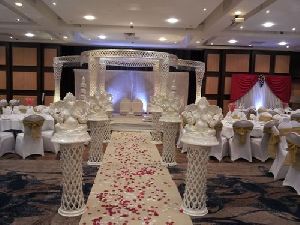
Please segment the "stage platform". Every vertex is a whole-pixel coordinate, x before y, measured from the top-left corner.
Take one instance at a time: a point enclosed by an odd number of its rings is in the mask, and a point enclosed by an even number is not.
[[[119,114],[113,114],[112,118],[111,119],[111,129],[114,131],[151,131],[153,130],[152,123],[147,115],[140,116],[128,115],[124,116]]]

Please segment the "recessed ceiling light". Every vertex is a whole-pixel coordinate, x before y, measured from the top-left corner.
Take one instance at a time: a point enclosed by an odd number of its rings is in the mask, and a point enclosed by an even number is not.
[[[235,11],[234,14],[237,15],[241,15],[242,13],[242,12],[238,10],[239,11]]]
[[[286,48],[289,48],[289,45],[287,45]]]
[[[214,45],[213,41],[212,43],[211,41],[210,45]]]
[[[178,44],[177,43],[175,40],[174,44]]]
[[[245,27],[241,26],[240,25],[240,29],[243,29]]]
[[[133,22],[130,22],[130,25],[133,25]]]
[[[11,39],[13,39],[13,36],[8,37]]]
[[[287,42],[283,41],[282,41],[277,44],[281,46],[287,45]]]
[[[36,35],[34,34],[29,32],[24,34],[26,35],[24,36],[29,37],[34,37]]]
[[[88,38],[89,42],[91,39],[92,38]]]
[[[15,5],[19,7],[22,7],[24,5],[20,2],[15,2]]]
[[[50,40],[54,40],[53,39],[51,36]]]
[[[52,5],[56,6],[56,2],[53,2]]]
[[[103,40],[107,38],[105,35],[99,35],[98,38]]]
[[[270,12],[270,10],[266,10],[266,13],[269,14]]]
[[[160,36],[159,41],[165,41],[168,40],[164,37],[161,37]]]
[[[172,18],[168,18],[166,21],[169,23],[174,24],[178,22],[179,20],[177,18],[171,17]]]
[[[203,11],[206,11],[207,9],[208,8],[203,8]]]
[[[247,46],[252,47],[252,45],[250,44]]]
[[[196,41],[196,44],[200,44],[200,41]]]
[[[228,41],[229,43],[234,44],[238,42],[237,40],[233,39],[232,39]]]
[[[90,21],[95,20],[95,16],[91,15],[86,15],[84,16],[83,17],[83,18]]]
[[[20,22],[20,19],[18,18],[15,20],[18,22]]]
[[[295,31],[297,29],[294,27],[293,26],[292,31]]]
[[[63,39],[68,39],[68,37],[67,36],[63,36]]]
[[[269,28],[267,27],[271,27],[275,24],[272,22],[264,22],[266,23],[262,24],[262,26]]]

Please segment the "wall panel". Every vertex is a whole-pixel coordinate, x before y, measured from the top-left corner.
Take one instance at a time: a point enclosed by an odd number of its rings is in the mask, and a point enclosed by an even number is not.
[[[0,65],[6,65],[6,47],[4,46],[0,46]]]
[[[37,73],[35,72],[13,72],[13,90],[37,90]]]
[[[226,66],[225,71],[228,72],[249,72],[249,65],[250,55],[248,54],[226,54]]]
[[[53,58],[57,56],[57,49],[55,48],[45,48],[44,51],[44,66],[47,67],[53,67]]]
[[[52,104],[54,100],[54,96],[45,96],[45,103],[44,104],[48,106],[48,104],[49,106],[51,102]]]
[[[275,60],[275,73],[289,73],[290,69],[289,71],[290,63],[290,56],[288,55],[276,55]]]
[[[217,105],[217,100],[208,100],[208,102],[212,105]]]
[[[206,77],[205,93],[206,94],[218,94],[218,86],[219,78],[217,77]]]
[[[270,67],[271,57],[270,55],[256,54],[255,57],[255,68],[254,72],[261,73],[269,73],[270,71]]]
[[[14,95],[13,98],[14,99],[20,100],[20,104],[22,105],[26,105],[25,99],[28,98],[28,97],[33,99],[33,104],[34,106],[37,105],[37,96],[32,96]]]
[[[52,72],[45,72],[44,75],[44,90],[54,90],[55,86],[54,81],[54,76]]]
[[[225,77],[224,90],[224,94],[230,94],[231,92],[231,77]]]
[[[8,98],[6,96],[6,95],[0,95],[0,100]]]
[[[207,65],[206,63],[207,71],[210,72],[219,72],[220,55],[218,54],[207,54]]]
[[[229,110],[228,107],[229,102],[230,104],[230,100],[223,100],[223,115],[226,115]]]
[[[6,71],[0,71],[0,89],[6,89]]]
[[[37,66],[37,48],[18,47],[13,47],[12,50],[12,56],[13,66]]]

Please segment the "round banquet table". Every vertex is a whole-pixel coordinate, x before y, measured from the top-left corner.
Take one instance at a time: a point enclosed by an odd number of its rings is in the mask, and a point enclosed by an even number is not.
[[[223,136],[229,139],[230,138],[232,138],[234,134],[233,128],[232,124],[237,121],[228,121],[224,120],[222,121],[223,125],[222,132],[222,136]],[[265,122],[257,121],[251,121],[254,125],[253,129],[250,134],[250,136],[255,137],[262,137],[263,135],[263,130]]]
[[[22,122],[25,117],[30,115],[28,114],[11,114],[9,115],[1,115],[0,118],[0,131],[13,130],[20,130],[24,131],[24,127]],[[53,117],[47,114],[38,114],[44,117],[45,119],[42,129],[43,130],[53,130],[54,128],[54,121]]]

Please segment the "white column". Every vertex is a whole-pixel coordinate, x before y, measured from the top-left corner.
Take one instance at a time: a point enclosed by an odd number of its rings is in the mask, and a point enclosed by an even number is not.
[[[60,87],[61,75],[63,67],[63,63],[55,63],[53,64],[54,72],[54,79],[55,85],[54,98],[54,102],[56,102],[60,100]]]
[[[162,132],[161,127],[162,129],[161,122],[158,120],[161,118],[162,112],[151,112],[152,118],[153,131],[151,132],[152,138],[152,143],[157,144],[162,144]]]
[[[196,80],[196,101],[195,101],[196,103],[200,100],[201,96],[202,83],[204,75],[205,70],[205,66],[203,64],[203,67],[197,67],[195,68]]]
[[[92,56],[90,56],[88,64],[89,75],[90,81],[90,95],[92,96],[96,93],[97,89],[97,76],[99,69],[99,65],[98,58],[96,58]]]

